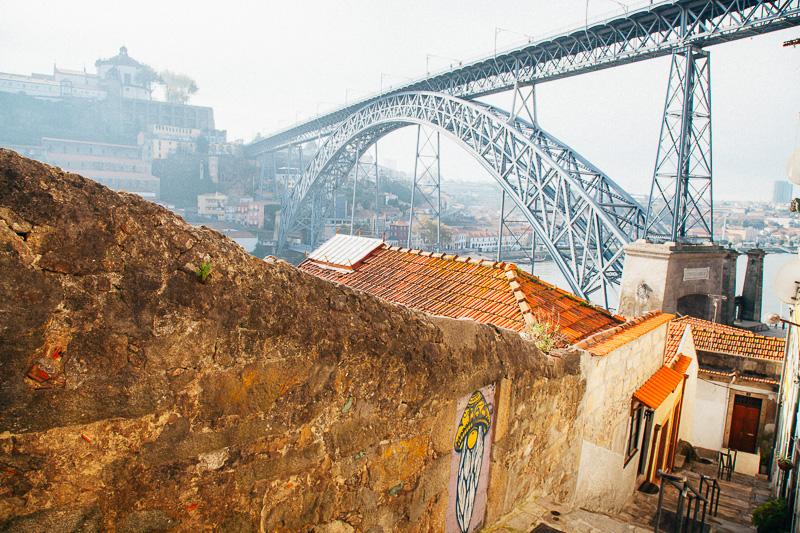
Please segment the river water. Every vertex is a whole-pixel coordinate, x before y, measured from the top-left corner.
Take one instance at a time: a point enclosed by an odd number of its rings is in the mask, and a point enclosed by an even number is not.
[[[777,313],[787,317],[787,306],[779,301],[772,287],[774,278],[779,268],[792,258],[795,254],[777,253],[770,253],[765,256],[764,265],[764,278],[762,308],[762,320],[766,320],[767,316],[772,313]],[[565,289],[571,290],[566,280],[554,262],[550,261],[535,263],[534,274],[549,282]],[[747,262],[747,254],[741,254],[737,262],[737,280],[736,295],[741,294]],[[618,294],[609,294],[611,309],[616,309],[618,302]],[[596,296],[591,299],[598,305],[602,305],[602,301]]]

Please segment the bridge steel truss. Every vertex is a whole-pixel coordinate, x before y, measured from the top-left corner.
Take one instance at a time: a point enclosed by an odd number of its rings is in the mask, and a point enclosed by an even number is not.
[[[351,115],[334,130],[310,161],[299,181],[283,205],[279,244],[285,243],[287,235],[296,229],[299,221],[307,218],[311,199],[326,195],[330,197],[347,178],[359,155],[380,138],[401,127],[414,125],[432,128],[449,137],[475,157],[498,183],[509,201],[513,201],[548,250],[575,293],[586,298],[598,292],[608,304],[609,286],[619,283],[622,273],[623,246],[644,233],[645,210],[606,175],[564,144],[532,123],[494,107],[440,93],[426,91],[391,94],[368,105]]]
[[[670,75],[648,208],[646,231],[647,238],[657,241],[702,241],[713,240],[712,149],[711,134],[711,85],[709,53],[690,46],[673,52]]]
[[[800,25],[800,0],[669,0],[429,76],[318,117],[248,145],[248,155],[258,157],[312,140],[324,142],[283,207],[279,246],[284,244],[288,232],[305,227],[313,247],[324,215],[320,211],[355,163],[357,156],[387,133],[406,125],[432,126],[454,139],[478,158],[500,184],[504,198],[533,226],[533,236],[546,246],[575,292],[586,297],[620,281],[622,244],[644,236],[658,240],[683,240],[690,235],[704,237],[713,235],[711,202],[710,86],[708,56],[702,47]],[[478,97],[515,89],[515,102],[521,87],[670,54],[674,56],[647,219],[643,209],[611,180],[568,147],[539,128],[535,120],[520,118],[516,109],[511,114],[473,101]],[[507,226],[504,212],[501,227]]]
[[[543,82],[671,54],[677,49],[689,46],[700,48],[800,25],[800,0],[672,0],[641,8],[616,17],[567,32],[414,81],[395,89],[394,93],[414,91],[436,91],[469,99],[508,90],[518,85]],[[253,143],[247,148],[250,154],[255,155],[329,134],[342,122],[366,105],[393,92],[387,91],[294,126]]]

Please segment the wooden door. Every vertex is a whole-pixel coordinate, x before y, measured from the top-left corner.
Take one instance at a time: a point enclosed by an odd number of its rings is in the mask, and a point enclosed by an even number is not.
[[[761,410],[762,400],[758,398],[738,395],[735,396],[730,428],[729,448],[749,453],[755,453],[757,444],[758,428]]]

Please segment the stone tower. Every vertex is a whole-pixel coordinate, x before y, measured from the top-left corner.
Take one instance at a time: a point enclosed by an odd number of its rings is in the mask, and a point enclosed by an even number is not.
[[[735,308],[736,251],[713,244],[684,244],[672,242],[654,243],[640,240],[625,246],[625,259],[620,296],[619,313],[627,317],[638,316],[653,310],[658,310],[692,316],[730,325],[735,319]]]
[[[762,293],[763,281],[763,267],[765,252],[760,249],[752,249],[747,251],[748,260],[741,298],[742,303],[740,320],[760,322],[761,318]]]

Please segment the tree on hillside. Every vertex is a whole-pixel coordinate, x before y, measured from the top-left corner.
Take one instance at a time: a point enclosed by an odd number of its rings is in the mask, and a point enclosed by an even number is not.
[[[164,70],[159,75],[161,80],[164,84],[166,89],[166,98],[168,102],[184,104],[187,103],[191,95],[195,94],[199,90],[194,80],[185,74],[177,73],[168,70]]]
[[[418,223],[419,235],[428,247],[435,246],[437,239],[437,228],[435,220],[431,219],[426,219]],[[439,233],[441,244],[441,246],[445,247],[451,244],[453,236],[452,229],[441,223]]]
[[[157,72],[151,67],[145,64],[141,64],[135,80],[138,85],[147,88],[152,94],[152,89],[151,87],[153,83],[163,83],[163,81]]]

